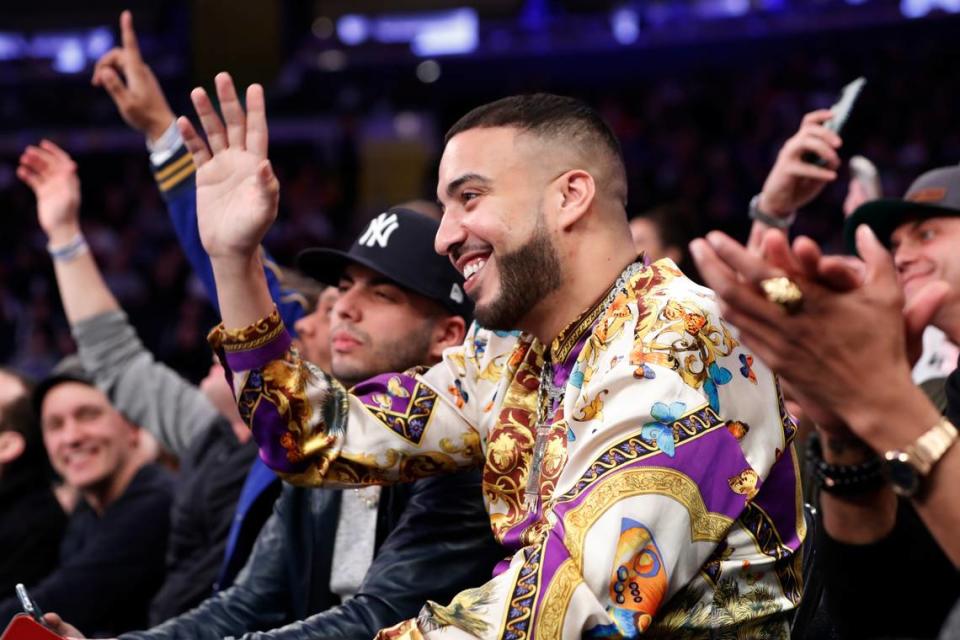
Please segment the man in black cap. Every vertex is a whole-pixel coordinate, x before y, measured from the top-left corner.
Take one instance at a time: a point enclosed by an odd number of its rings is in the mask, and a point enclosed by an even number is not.
[[[310,249],[298,255],[298,266],[302,272],[324,283],[339,287],[340,295],[333,308],[331,323],[331,362],[333,375],[348,387],[382,372],[404,370],[412,363],[439,362],[444,348],[461,344],[473,307],[462,290],[462,278],[447,260],[437,257],[433,250],[433,239],[438,223],[408,209],[394,208],[375,217],[347,252],[325,249]]]
[[[425,599],[442,599],[487,578],[501,553],[492,536],[481,498],[479,473],[467,472],[383,488],[375,487],[345,491],[285,486],[272,515],[261,531],[251,556],[232,587],[207,599],[199,607],[150,630],[122,635],[125,640],[221,639],[229,636],[253,639],[254,635],[286,640],[318,637],[369,638],[380,628],[415,614]],[[298,256],[298,265],[305,274],[341,289],[332,317],[332,370],[347,385],[380,373],[435,363],[445,347],[462,342],[472,308],[462,289],[462,279],[449,262],[432,251],[437,222],[408,209],[393,208],[373,219],[347,252],[315,248]],[[60,634],[76,637],[79,631],[50,616]]]
[[[145,624],[150,600],[162,581],[173,490],[172,477],[155,464],[147,464],[138,448],[140,432],[113,407],[106,395],[95,386],[76,358],[68,358],[33,391],[33,404],[41,424],[42,436],[51,464],[67,485],[76,488],[81,499],[70,518],[61,544],[58,568],[31,588],[31,594],[41,607],[60,611],[99,636],[112,636]],[[0,594],[0,627],[5,626],[21,606],[12,592]]]

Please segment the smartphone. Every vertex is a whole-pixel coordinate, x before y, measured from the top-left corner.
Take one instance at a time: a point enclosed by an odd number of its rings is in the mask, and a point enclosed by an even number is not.
[[[33,618],[37,622],[45,626],[47,626],[43,619],[43,612],[31,597],[22,583],[15,584],[15,589],[17,596],[20,601],[23,611]]]
[[[834,115],[822,125],[838,135],[847,121],[854,105],[866,83],[866,79],[861,76],[846,85],[842,90],[839,98],[829,109]],[[814,153],[808,152],[803,155],[802,159],[806,162],[822,166],[826,166],[826,161]]]

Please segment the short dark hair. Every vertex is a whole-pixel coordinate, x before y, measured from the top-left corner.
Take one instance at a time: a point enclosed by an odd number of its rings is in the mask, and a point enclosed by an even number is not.
[[[32,409],[31,398],[33,387],[32,382],[18,373],[6,368],[0,368],[0,373],[17,381],[23,387],[23,393],[17,396],[4,405],[0,406],[0,432],[15,431],[26,437],[37,429],[37,417]]]
[[[623,156],[619,141],[602,117],[591,107],[582,101],[571,97],[545,93],[536,93],[511,96],[474,108],[455,123],[446,133],[445,144],[458,134],[471,129],[501,127],[511,127],[543,137],[558,139],[577,147],[598,147],[608,152],[614,162],[614,180],[622,180],[622,202],[626,203],[626,180]]]
[[[25,442],[25,450],[10,466],[10,468],[31,468],[50,474],[49,464],[43,442],[39,422],[39,417],[34,409],[32,402],[33,385],[30,380],[9,369],[0,368],[0,372],[13,378],[23,385],[24,392],[0,407],[0,433],[10,431],[18,433],[22,436]]]

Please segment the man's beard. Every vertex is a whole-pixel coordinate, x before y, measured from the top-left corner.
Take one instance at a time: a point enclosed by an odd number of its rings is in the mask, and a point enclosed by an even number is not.
[[[494,330],[515,330],[528,313],[549,294],[562,286],[560,258],[547,232],[543,212],[540,208],[534,234],[525,244],[514,251],[497,257],[500,290],[498,297],[488,304],[474,308],[474,317],[483,328]]]

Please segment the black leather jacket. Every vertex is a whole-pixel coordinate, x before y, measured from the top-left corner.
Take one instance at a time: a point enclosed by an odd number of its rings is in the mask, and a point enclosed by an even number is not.
[[[492,536],[488,517],[481,500],[479,473],[474,471],[416,481],[410,484],[385,487],[381,495],[376,536],[377,551],[357,595],[343,604],[329,590],[332,552],[340,500],[340,491],[297,488],[285,484],[273,514],[260,533],[249,560],[232,587],[209,598],[197,608],[148,631],[123,634],[123,640],[212,640],[232,636],[246,640],[319,640],[325,638],[371,638],[380,629],[415,616],[428,599],[446,604],[458,591],[485,583],[503,552]]]

